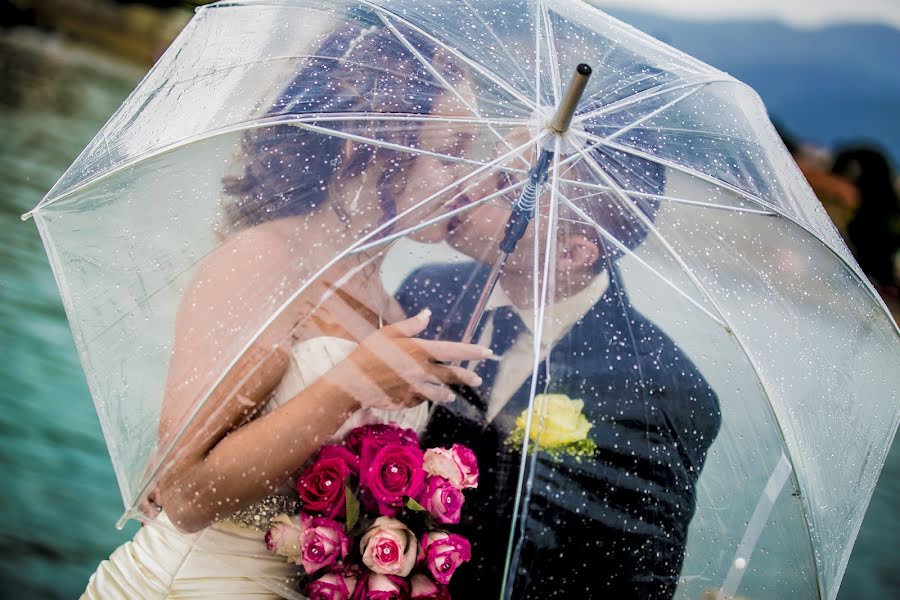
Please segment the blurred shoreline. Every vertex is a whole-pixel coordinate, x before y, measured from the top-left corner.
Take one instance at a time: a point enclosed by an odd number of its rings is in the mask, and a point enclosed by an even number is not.
[[[190,19],[193,13],[187,4],[178,7],[162,8],[145,4],[128,4],[113,2],[109,0],[18,0],[13,7],[5,7],[4,24],[20,28],[31,27],[54,32],[74,42],[87,45],[121,59],[132,62],[147,68],[157,60]]]

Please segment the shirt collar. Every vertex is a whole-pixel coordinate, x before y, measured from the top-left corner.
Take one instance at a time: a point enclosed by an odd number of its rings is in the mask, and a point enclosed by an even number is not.
[[[543,333],[543,339],[544,343],[556,341],[569,331],[575,323],[591,310],[605,293],[609,286],[609,272],[604,270],[592,279],[587,286],[573,295],[557,302],[545,310],[545,317]],[[498,284],[491,296],[487,306],[488,311],[503,306],[509,306],[518,312],[529,332],[533,334],[532,330],[534,323],[535,309],[520,309],[516,307],[500,284]]]

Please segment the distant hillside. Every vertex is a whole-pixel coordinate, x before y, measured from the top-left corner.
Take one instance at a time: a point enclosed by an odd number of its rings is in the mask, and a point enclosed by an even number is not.
[[[875,141],[890,153],[895,164],[900,163],[900,29],[878,25],[846,25],[814,30],[795,29],[774,21],[701,23],[675,20],[645,13],[621,10],[608,10],[610,14],[732,75],[754,87],[763,99],[772,118],[783,123],[788,131],[805,140],[830,147],[846,142],[864,140]]]

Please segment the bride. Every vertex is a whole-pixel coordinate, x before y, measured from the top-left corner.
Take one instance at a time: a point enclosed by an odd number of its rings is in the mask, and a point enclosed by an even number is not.
[[[477,375],[447,363],[485,358],[490,351],[475,345],[418,339],[429,320],[429,311],[408,318],[382,285],[379,275],[383,254],[376,250],[347,256],[322,274],[295,299],[291,294],[322,267],[313,257],[331,257],[419,201],[460,179],[459,164],[395,150],[396,145],[429,149],[444,155],[461,155],[475,136],[468,126],[446,121],[440,128],[392,123],[374,131],[372,121],[331,124],[334,136],[287,123],[257,129],[243,137],[243,173],[226,181],[225,239],[200,266],[179,308],[160,427],[160,443],[177,440],[168,463],[144,509],[150,517],[131,541],[118,548],[93,574],[82,598],[257,598],[296,597],[296,568],[265,549],[263,536],[270,517],[292,507],[291,478],[323,444],[362,423],[393,421],[421,431],[427,418],[426,401],[440,402],[452,399],[449,384],[480,385]],[[301,112],[409,113],[471,116],[461,97],[474,95],[461,67],[432,50],[432,66],[457,90],[452,94],[384,28],[350,26],[331,34],[276,100],[268,114],[275,117]],[[265,330],[219,382],[219,375],[232,354],[234,332],[259,325]],[[444,238],[443,224],[409,234],[420,242],[437,242]],[[185,417],[211,387],[212,392],[185,432],[178,430]],[[394,146],[358,142],[362,135],[376,137]],[[401,218],[393,227],[395,231],[414,224]]]

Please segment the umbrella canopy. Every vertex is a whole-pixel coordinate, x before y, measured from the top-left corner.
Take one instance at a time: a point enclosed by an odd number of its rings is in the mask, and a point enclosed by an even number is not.
[[[470,430],[484,433],[476,450],[495,488],[475,517],[500,527],[482,544],[485,572],[516,597],[582,577],[605,563],[617,564],[616,545],[656,540],[627,550],[631,563],[675,571],[679,597],[835,597],[852,545],[898,423],[899,331],[779,140],[757,95],[748,86],[604,14],[588,3],[563,0],[456,1],[452,0],[307,1],[225,2],[202,8],[157,64],[32,213],[46,245],[130,517],[177,457],[177,445],[217,414],[206,402],[239,360],[282,321],[357,340],[364,336],[345,322],[339,333],[327,324],[327,299],[349,293],[347,279],[377,256],[381,280],[407,314],[428,306],[435,314],[426,336],[458,340],[472,313],[507,217],[540,150],[554,152],[533,222],[506,267],[477,339],[496,343],[503,313],[518,318],[488,391],[433,412],[435,427],[450,441]],[[276,274],[259,266],[277,258],[262,247],[256,262],[237,266],[227,288],[205,289],[211,257],[221,257],[234,239],[275,223],[298,249]],[[576,65],[588,62],[594,71],[568,132],[558,134],[546,126]],[[399,319],[388,307],[353,301],[368,323]],[[171,359],[180,334],[205,351]],[[317,215],[336,213],[340,227],[324,231]],[[587,544],[578,530],[609,535]],[[201,321],[207,303],[216,327]]]

